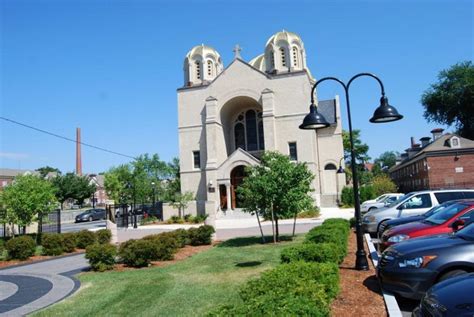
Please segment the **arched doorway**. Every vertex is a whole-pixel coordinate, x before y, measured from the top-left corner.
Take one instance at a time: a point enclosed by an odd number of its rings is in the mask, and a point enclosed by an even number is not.
[[[335,164],[329,163],[325,165],[324,170],[324,178],[323,176],[324,184],[324,194],[337,194],[337,168]]]
[[[241,207],[241,202],[237,194],[236,195],[236,190],[241,183],[242,183],[245,176],[245,167],[244,165],[240,165],[232,169],[230,176],[231,180],[231,201],[232,209],[239,208]]]

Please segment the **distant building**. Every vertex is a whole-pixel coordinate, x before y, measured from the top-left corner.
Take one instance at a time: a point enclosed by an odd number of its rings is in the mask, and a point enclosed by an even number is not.
[[[39,175],[39,172],[31,170],[19,169],[12,169],[0,168],[0,190],[2,189],[11,183],[12,183],[15,177],[21,175],[27,175],[31,174],[35,175]]]
[[[421,144],[415,143],[413,137],[410,147],[401,156],[397,164],[389,170],[390,176],[398,186],[401,192],[407,192],[426,189],[461,188],[474,188],[474,141],[460,137],[454,134],[443,134],[443,129],[435,129],[431,131],[433,138],[427,137],[420,138]]]
[[[96,191],[93,196],[90,200],[90,204],[92,205],[93,203],[92,199],[94,199],[96,207],[97,206],[103,206],[107,203],[108,199],[108,198],[104,185],[104,175],[89,174],[86,176],[90,178],[90,183],[96,185]]]

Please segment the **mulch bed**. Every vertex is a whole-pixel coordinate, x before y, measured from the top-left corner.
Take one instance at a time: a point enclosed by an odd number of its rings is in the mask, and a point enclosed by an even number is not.
[[[354,269],[355,261],[356,258],[355,253],[357,249],[356,239],[356,235],[352,232],[349,237],[348,254],[340,266],[340,293],[333,302],[331,306],[331,316],[338,316],[342,317],[351,316],[387,316],[384,300],[381,291],[379,283],[375,275],[375,269],[369,257],[369,271],[359,271]],[[364,240],[364,246],[367,254],[369,254],[367,247]]]
[[[55,258],[59,256],[57,256],[56,256],[35,255],[26,260],[23,261],[19,260],[8,260],[0,261],[0,268],[4,268],[20,264],[29,264],[31,263],[40,261]],[[79,254],[79,253],[83,253],[86,251],[83,249],[78,249],[73,252],[69,253],[64,253],[60,256]]]
[[[175,253],[173,260],[165,261],[152,261],[150,267],[163,267],[174,264],[177,262],[182,261],[189,257],[201,252],[208,250],[216,245],[220,243],[220,241],[213,241],[212,245],[193,246],[187,245],[183,248],[178,249],[177,253]],[[138,268],[128,267],[123,264],[116,264],[114,267],[114,271],[121,271],[141,269],[145,269],[147,268]]]

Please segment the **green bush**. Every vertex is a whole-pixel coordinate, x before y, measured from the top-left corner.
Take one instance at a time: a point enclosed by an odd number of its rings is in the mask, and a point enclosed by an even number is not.
[[[151,223],[154,223],[159,221],[158,218],[157,218],[153,216],[150,216],[146,217],[145,219],[145,217],[140,220],[140,224],[143,225]]]
[[[51,255],[55,256],[60,255],[62,254],[64,250],[63,241],[63,237],[61,234],[53,233],[46,233],[42,235],[42,253],[45,255]]]
[[[60,235],[62,235],[63,245],[62,243],[63,249],[63,251],[68,253],[76,251],[75,250],[77,242],[76,239],[76,234],[72,232],[68,232],[70,233],[64,233]]]
[[[87,245],[85,257],[89,260],[89,264],[94,271],[100,271],[100,272],[113,269],[115,262],[115,258],[117,253],[116,246],[109,244],[100,244],[96,243],[88,246]]]
[[[215,231],[214,227],[213,227],[209,225],[204,225],[197,228],[191,228],[188,230],[188,234],[190,242],[190,244],[194,246],[203,245],[208,245],[212,243],[212,235]]]
[[[87,230],[82,230],[77,233],[76,234],[76,247],[81,249],[85,249],[86,247],[95,243],[96,243],[96,238],[97,238],[94,232]]]
[[[152,243],[154,250],[151,260],[155,261],[170,260],[174,259],[174,254],[179,247],[179,243],[174,233],[172,232],[166,232],[158,234],[146,236],[142,239]]]
[[[184,221],[187,222],[191,222],[191,221],[193,217],[191,214],[188,214],[184,215]]]
[[[392,193],[397,192],[397,188],[396,184],[392,181],[388,175],[382,174],[383,175],[379,175],[375,176],[372,182],[372,185],[374,189],[376,197],[386,193]]]
[[[356,219],[357,218],[354,217],[350,218],[349,223],[350,221],[350,226],[351,228],[355,228],[356,226]]]
[[[333,243],[340,247],[341,256],[345,256],[347,253],[348,234],[348,230],[343,228],[319,226],[312,229],[308,232],[305,238],[305,243]]]
[[[5,252],[5,241],[2,239],[0,239],[0,258],[3,257],[3,253]]]
[[[149,265],[152,260],[156,257],[156,248],[152,240],[146,239],[139,240],[130,240],[124,243],[120,247],[119,252],[119,256],[122,262],[128,266],[135,267],[144,267]]]
[[[333,243],[308,243],[293,246],[283,249],[281,253],[281,262],[286,263],[299,261],[312,262],[324,262],[341,263],[344,258],[343,251],[339,246]]]
[[[97,240],[98,243],[101,244],[108,244],[111,242],[112,234],[110,230],[108,229],[101,229],[96,232]]]
[[[206,214],[204,215],[198,215],[194,217],[191,218],[191,222],[196,224],[200,223],[204,223],[205,221],[208,217],[208,215]]]
[[[297,218],[315,218],[319,217],[320,213],[320,211],[319,207],[315,206],[314,205],[311,209],[301,212],[297,214]]]
[[[190,243],[188,232],[187,230],[183,229],[179,229],[172,231],[172,233],[175,237],[180,248],[184,247],[185,245],[189,245]]]
[[[343,188],[341,192],[341,201],[344,206],[354,206],[354,199],[353,188],[351,187],[347,187],[347,186]]]
[[[322,227],[327,228],[334,228],[337,230],[341,230],[345,232],[346,234],[347,235],[350,231],[350,223],[348,220],[340,218],[330,218],[332,219],[328,219],[323,222]]]
[[[374,187],[371,185],[368,185],[360,187],[360,201],[361,203],[367,200],[369,200],[373,199],[377,197],[376,194]]]
[[[29,236],[22,236],[14,238],[9,240],[5,243],[5,247],[8,253],[8,258],[11,259],[25,260],[34,255],[36,248],[36,244],[33,238]]]
[[[177,216],[173,216],[165,222],[167,222],[169,224],[182,224],[184,223],[184,219]]]

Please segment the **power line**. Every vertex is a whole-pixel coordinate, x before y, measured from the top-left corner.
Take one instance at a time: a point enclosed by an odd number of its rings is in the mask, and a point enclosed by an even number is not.
[[[76,140],[63,136],[44,130],[10,119],[0,116],[0,119],[19,125],[36,131],[68,141],[75,143],[76,143]],[[102,151],[120,156],[129,158],[133,159],[137,159],[135,157],[117,152],[100,147],[85,143],[81,142],[78,142],[82,145]]]

